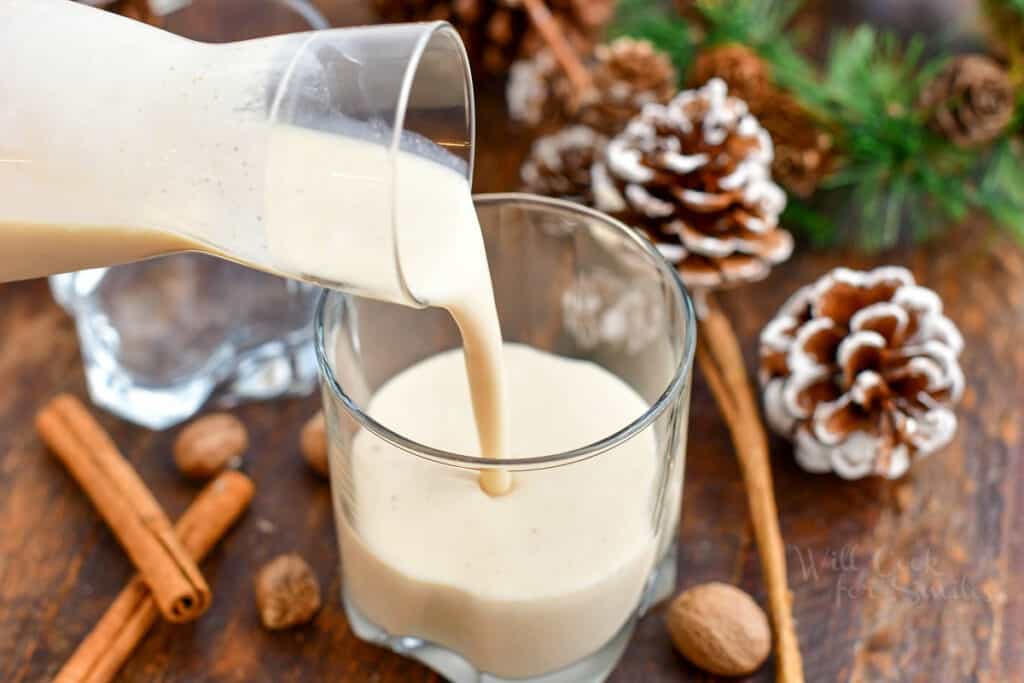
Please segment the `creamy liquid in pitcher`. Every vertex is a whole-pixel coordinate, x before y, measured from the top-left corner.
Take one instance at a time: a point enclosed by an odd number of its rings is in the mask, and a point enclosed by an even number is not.
[[[393,261],[375,261],[382,252],[378,244],[360,259],[358,239],[335,244],[339,220],[365,226],[365,239],[390,240],[392,208],[397,239],[397,258],[409,289],[419,301],[448,310],[457,324],[462,338],[479,443],[468,452],[490,458],[508,457],[508,429],[504,396],[500,329],[483,240],[466,177],[451,168],[418,155],[400,152],[394,163],[396,191],[393,196],[386,181],[393,167],[386,147],[365,142],[281,126],[271,139],[266,227],[271,256],[285,270],[320,274],[335,282],[379,283],[383,290],[396,272]],[[481,471],[481,487],[495,496],[506,492],[512,484],[509,473],[499,470]]]
[[[263,207],[258,227],[239,225],[229,246],[260,261],[252,265],[272,271],[298,273],[320,283],[347,286],[367,296],[385,296],[397,290],[398,260],[407,287],[418,301],[449,310],[463,337],[480,445],[477,453],[499,459],[507,455],[507,428],[502,397],[501,336],[483,244],[467,180],[456,170],[416,154],[400,153],[393,166],[386,146],[297,127],[257,125],[223,131],[238,158],[219,161],[215,177],[192,194],[170,168],[164,173],[171,202],[192,202],[197,206],[216,207],[214,184]],[[140,173],[138,178],[123,177],[114,197],[84,180],[95,175],[84,150],[64,150],[61,167],[0,158],[0,187],[12,190],[0,212],[0,282],[128,261],[189,249],[220,253],[178,220],[171,208],[152,198],[164,196],[157,185],[165,180]],[[507,491],[512,481],[506,472],[493,470],[481,473],[481,485],[495,496]],[[132,153],[139,159],[156,158],[167,145],[152,130]],[[179,175],[188,177],[204,160],[183,157]],[[26,130],[25,136],[37,138],[37,148],[46,148],[45,129]],[[154,224],[120,227],[128,216],[141,216]],[[119,163],[107,153],[94,161],[100,170]],[[422,151],[445,157],[428,143],[421,143]],[[393,196],[389,180],[393,171],[399,191]],[[138,198],[139,207],[129,206],[124,197]],[[55,185],[67,189],[52,197]],[[88,217],[86,222],[75,223],[76,216]],[[220,218],[229,226],[233,217]]]
[[[75,3],[37,0],[0,0],[0,64],[14,64],[0,79],[0,282],[122,262],[200,246],[262,269],[293,274],[368,296],[391,298],[398,290],[396,257],[409,289],[420,301],[450,310],[463,336],[482,453],[490,458],[506,456],[507,430],[503,414],[500,334],[483,246],[467,182],[462,174],[414,154],[401,153],[392,167],[387,147],[346,136],[267,124],[267,105],[276,101],[280,52],[306,43],[307,35],[241,42],[209,49],[171,34]],[[491,471],[480,482],[494,494],[504,493],[511,483],[507,475]],[[386,138],[378,126],[332,117],[327,122]],[[439,160],[445,155],[429,143],[405,134],[402,143]],[[53,46],[52,36],[74,36],[74,57]],[[101,68],[109,68],[117,77],[95,78]],[[397,244],[393,244],[392,225],[399,226]],[[243,64],[245,69],[225,68],[225,64]]]
[[[145,230],[111,227],[91,227],[87,229],[71,226],[0,222],[0,243],[4,252],[0,256],[0,283],[43,275],[130,262],[158,255],[184,251],[195,247],[194,242],[174,234],[156,230]]]

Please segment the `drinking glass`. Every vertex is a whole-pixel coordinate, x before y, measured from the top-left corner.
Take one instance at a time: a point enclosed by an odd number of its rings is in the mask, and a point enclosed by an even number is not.
[[[455,683],[500,683],[513,680],[543,683],[602,681],[614,669],[638,619],[651,604],[667,596],[675,587],[676,559],[675,542],[683,485],[687,417],[695,339],[695,320],[691,302],[677,275],[650,244],[617,221],[579,205],[528,195],[507,194],[476,197],[505,342],[519,342],[560,356],[590,361],[619,377],[643,398],[648,410],[628,424],[608,424],[605,438],[561,453],[529,453],[520,459],[493,460],[452,453],[407,438],[368,415],[367,404],[382,384],[420,360],[460,345],[459,333],[444,310],[412,309],[331,291],[321,295],[316,321],[316,342],[327,425],[332,491],[341,551],[343,600],[351,628],[359,637],[421,661]],[[402,567],[389,565],[369,551],[359,523],[368,500],[367,483],[351,458],[355,436],[400,447],[414,467],[438,468],[432,475],[466,478],[466,470],[510,469],[518,487],[549,476],[566,476],[565,504],[554,504],[549,513],[555,528],[599,540],[606,531],[580,514],[573,497],[610,494],[587,489],[588,470],[632,439],[650,439],[656,446],[655,472],[648,485],[610,503],[641,514],[646,528],[641,559],[614,574],[614,588],[596,595],[585,586],[528,608],[476,596],[468,600],[465,586],[410,582]],[[446,517],[444,496],[437,495],[429,510],[439,538],[458,537],[468,520]],[[562,566],[534,566],[530,571],[557,578]],[[473,562],[454,545],[447,561]],[[375,488],[389,474],[376,467]]]

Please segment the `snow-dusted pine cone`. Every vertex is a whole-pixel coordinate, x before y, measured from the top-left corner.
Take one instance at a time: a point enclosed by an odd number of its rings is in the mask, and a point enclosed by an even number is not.
[[[520,0],[374,0],[374,4],[382,20],[393,22],[447,20],[456,28],[464,42],[476,75],[500,75],[507,71],[510,64],[517,59],[534,54],[546,44],[534,28]],[[612,16],[614,9],[614,0],[546,0],[546,4],[556,23],[575,50],[580,54],[590,53]]]
[[[520,59],[511,65],[506,86],[506,99],[509,115],[512,120],[532,126],[536,126],[546,119],[561,120],[566,110],[566,104],[564,100],[568,94],[567,80],[550,50],[544,48],[531,58]]]
[[[759,110],[755,113],[761,123],[771,135],[774,148],[774,158],[772,164],[772,178],[793,195],[806,198],[812,195],[826,176],[834,170],[836,158],[833,148],[833,139],[797,100],[788,93],[772,87],[762,93]]]
[[[650,104],[605,148],[604,161],[594,166],[592,177],[595,206],[644,231],[676,266],[687,285],[695,289],[714,289],[766,278],[773,264],[786,260],[793,250],[792,235],[778,227],[778,218],[786,202],[785,194],[771,179],[770,168],[773,156],[772,141],[742,100],[729,96],[724,81],[713,79],[699,89],[682,92],[666,105]]]
[[[586,63],[595,87],[587,93],[576,92],[549,50],[542,50],[530,58],[517,61],[511,66],[506,92],[510,118],[534,126],[544,121],[569,121],[583,123],[607,135],[617,134],[648,103],[655,102],[665,104],[676,92],[677,75],[668,55],[654,48],[650,41],[620,38],[610,43],[598,45]]]
[[[580,271],[562,296],[562,311],[566,329],[577,344],[584,349],[591,350],[601,346],[622,350],[629,354],[642,353],[650,343],[664,336],[667,323],[662,306],[658,306],[662,296],[656,281],[630,279],[620,273],[598,268]]]
[[[755,52],[742,44],[730,43],[703,50],[696,58],[690,79],[696,85],[717,77],[725,81],[731,94],[744,100],[750,111],[770,134],[774,149],[772,168],[773,179],[791,193],[801,197],[809,197],[833,168],[832,137],[794,97],[773,84],[770,66]]]
[[[603,149],[606,139],[587,126],[578,125],[565,128],[556,133],[539,138],[533,143],[529,156],[521,168],[521,177],[525,191],[549,196],[567,198],[589,203],[591,187],[591,168]]]
[[[752,49],[739,43],[727,43],[709,48],[700,52],[695,59],[689,81],[693,86],[698,86],[716,77],[725,81],[732,94],[743,99],[752,110],[758,110],[765,93],[772,89],[772,78],[770,66]]]
[[[766,417],[773,430],[794,440],[797,463],[811,472],[833,472],[850,480],[872,474],[893,478],[902,476],[913,461],[928,455],[950,442],[957,426],[952,406],[959,401],[964,388],[964,376],[957,360],[964,342],[955,325],[943,315],[941,299],[931,290],[915,284],[912,274],[902,267],[883,267],[867,272],[838,268],[794,293],[760,335],[760,373]]]
[[[579,117],[580,121],[607,135],[616,135],[649,103],[666,104],[677,91],[677,74],[667,54],[658,50],[648,41],[624,37],[597,47],[594,54],[595,62],[591,70],[594,88],[588,100],[580,103]]]

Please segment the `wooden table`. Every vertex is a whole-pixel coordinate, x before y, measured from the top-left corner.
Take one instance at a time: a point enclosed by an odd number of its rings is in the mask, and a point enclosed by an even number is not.
[[[1002,683],[1024,680],[1024,533],[1020,532],[1024,487],[1021,433],[1024,428],[1024,257],[1016,247],[976,227],[926,249],[871,257],[801,250],[766,283],[723,297],[753,369],[757,333],[792,290],[834,266],[902,263],[912,268],[919,281],[939,292],[968,341],[962,360],[968,383],[956,439],[945,451],[919,463],[902,482],[850,482],[801,472],[783,441],[773,442],[774,473],[807,681],[904,681],[908,683]],[[350,632],[340,606],[338,561],[328,487],[308,471],[297,453],[298,431],[319,401],[315,397],[245,406],[237,411],[253,436],[245,467],[258,486],[250,513],[202,565],[216,596],[210,612],[191,626],[156,625],[122,672],[120,681],[299,681],[400,682],[440,680],[417,664],[357,640]],[[44,281],[0,285],[0,680],[13,683],[49,680],[133,572],[124,554],[67,472],[44,448],[30,426],[35,412],[58,391],[86,395],[73,322],[52,302]],[[738,584],[763,601],[760,567],[747,516],[743,489],[726,430],[699,375],[693,393],[682,525],[679,533],[680,587],[714,579]],[[259,627],[251,585],[254,571],[268,558],[292,550],[308,558],[326,587],[326,605],[311,625],[273,635]],[[178,474],[169,455],[175,431],[154,434],[103,414],[101,419],[172,516],[178,516],[198,490]],[[659,609],[645,617],[612,681],[644,683],[715,680],[689,666],[670,646]],[[480,96],[481,139],[503,143],[480,148],[476,189],[484,191],[512,189],[529,134],[506,123],[498,90]],[[339,1],[330,14],[340,24],[357,13]],[[770,662],[749,681],[772,681]]]

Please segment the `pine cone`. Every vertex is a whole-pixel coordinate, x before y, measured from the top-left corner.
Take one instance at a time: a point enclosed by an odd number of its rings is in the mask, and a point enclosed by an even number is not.
[[[794,245],[790,233],[778,228],[778,217],[785,205],[785,193],[771,181],[772,142],[768,134],[748,111],[744,101],[728,95],[725,82],[714,78],[700,89],[681,92],[667,105],[651,104],[606,146],[604,161],[595,165],[592,178],[595,206],[644,231],[677,267],[685,283],[695,289],[712,289],[766,278],[772,265],[788,258]]]
[[[518,0],[373,0],[381,19],[391,22],[401,22],[431,20],[446,20],[453,24],[462,37],[475,70],[481,74],[494,75],[503,74],[514,60],[534,54],[545,45]],[[581,54],[588,54],[613,16],[614,0],[549,0],[546,4],[571,45]]]
[[[690,79],[691,87],[697,87],[716,77],[725,81],[733,95],[746,101],[751,110],[756,113],[761,109],[761,104],[769,91],[773,90],[771,70],[768,64],[753,50],[741,44],[731,43],[716,46],[701,52],[695,60]]]
[[[582,103],[579,113],[580,121],[607,135],[616,135],[649,103],[666,104],[676,92],[677,74],[667,54],[656,49],[649,41],[620,38],[611,43],[598,46],[594,54],[596,62],[591,70],[594,87],[590,100]]]
[[[506,90],[506,98],[509,115],[512,120],[535,127],[544,121],[559,121],[564,119],[568,107],[564,99],[564,93],[568,88],[565,76],[550,50],[544,49],[532,57],[518,60],[510,66]]]
[[[931,126],[962,148],[982,145],[993,140],[1005,131],[1013,116],[1015,102],[1013,89],[1006,71],[997,63],[984,55],[962,55],[952,60],[923,90],[920,97],[920,105],[928,114]]]
[[[883,267],[866,272],[838,268],[795,293],[760,334],[760,371],[766,417],[775,431],[794,440],[798,464],[811,472],[833,472],[850,480],[872,474],[893,478],[903,476],[912,461],[927,456],[952,440],[957,420],[950,407],[960,399],[965,380],[957,360],[964,342],[955,325],[943,315],[941,300],[932,290],[916,285],[910,272],[900,267]]]
[[[702,84],[714,77],[720,78],[728,84],[731,93],[747,102],[750,111],[770,134],[774,147],[772,177],[790,192],[801,197],[809,197],[833,168],[832,138],[794,98],[773,85],[770,67],[756,52],[741,44],[731,43],[704,50],[696,59],[690,81],[695,85]]]
[[[572,199],[589,203],[591,186],[591,167],[603,149],[606,139],[587,126],[575,125],[563,129],[557,133],[539,138],[533,144],[529,156],[520,169],[525,192]]]
[[[813,194],[822,180],[833,170],[835,159],[832,136],[820,128],[812,116],[792,96],[773,87],[769,87],[762,95],[759,108],[752,111],[771,136],[774,147],[774,158],[772,164],[772,176],[793,195],[806,198]]]
[[[583,123],[607,135],[617,134],[648,102],[667,103],[676,92],[677,75],[668,55],[655,49],[649,41],[620,38],[609,44],[598,45],[588,62],[595,89],[588,93],[577,93],[549,51],[544,49],[529,59],[517,61],[511,68],[506,93],[511,119],[536,126],[543,121],[569,121]]]

